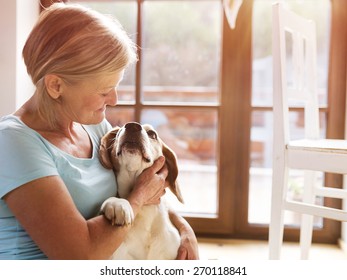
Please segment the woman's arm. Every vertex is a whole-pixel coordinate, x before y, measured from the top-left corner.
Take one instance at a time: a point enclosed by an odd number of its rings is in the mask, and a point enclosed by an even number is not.
[[[45,253],[49,259],[108,259],[123,241],[128,231],[129,227],[114,227],[102,216],[98,216],[89,220],[85,220],[76,207],[65,185],[59,176],[51,176],[38,179],[21,186],[7,194],[4,198],[7,204],[20,223],[38,246]],[[165,185],[165,179],[167,175],[167,170],[162,168],[164,160],[158,160],[151,168],[147,169],[139,179],[137,184],[132,194],[128,199],[136,216],[142,205],[158,201],[162,195]],[[152,188],[147,188],[149,183]]]
[[[193,230],[187,221],[176,213],[170,210],[169,212],[169,216],[171,221],[178,230],[180,234],[181,238],[181,244],[178,251],[177,259],[180,260],[195,260],[199,259],[198,243],[195,234]]]

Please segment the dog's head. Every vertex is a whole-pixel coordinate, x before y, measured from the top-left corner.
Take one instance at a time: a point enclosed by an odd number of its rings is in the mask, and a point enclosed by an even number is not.
[[[167,180],[171,191],[175,194],[179,201],[184,202],[177,182],[178,170],[176,155],[159,137],[157,133],[152,126],[147,124],[143,125],[135,122],[130,122],[121,127],[114,128],[110,131],[102,138],[99,153],[100,160],[104,168],[113,169],[117,177],[119,191],[120,197],[126,196],[130,189],[125,190],[121,188],[124,180],[129,185],[129,180],[133,181],[145,169],[152,165],[157,158],[162,155],[165,157],[168,170]]]

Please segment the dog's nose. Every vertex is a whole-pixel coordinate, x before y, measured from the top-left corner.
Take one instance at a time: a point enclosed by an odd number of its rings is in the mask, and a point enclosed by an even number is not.
[[[135,122],[130,122],[125,125],[126,130],[134,132],[139,131],[143,130],[142,129],[142,127],[139,123]]]

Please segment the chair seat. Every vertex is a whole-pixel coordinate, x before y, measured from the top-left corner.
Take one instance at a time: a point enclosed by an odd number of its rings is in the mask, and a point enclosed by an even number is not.
[[[334,139],[302,139],[300,140],[296,140],[290,141],[288,145],[287,146],[288,149],[301,149],[307,151],[317,152],[330,153],[337,153],[341,154],[342,153],[347,154],[347,142],[346,140]]]
[[[297,169],[304,169],[343,174],[347,174],[347,140],[331,139],[319,139],[315,140],[303,139],[299,140],[290,141],[288,145],[286,146],[288,154],[288,163],[289,167]]]

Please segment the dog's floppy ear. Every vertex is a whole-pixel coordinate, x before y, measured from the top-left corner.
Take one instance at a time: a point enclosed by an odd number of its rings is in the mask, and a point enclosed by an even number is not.
[[[163,154],[165,158],[165,161],[168,167],[168,175],[166,180],[168,181],[169,185],[169,187],[172,192],[177,198],[181,203],[184,203],[182,195],[177,181],[178,173],[178,168],[177,159],[175,154],[162,140],[162,148]]]
[[[112,169],[116,166],[114,166],[114,161],[111,154],[113,149],[112,150],[112,146],[114,143],[115,138],[120,128],[121,127],[115,127],[102,137],[101,140],[99,151],[99,159],[101,163],[104,167],[108,169]]]

